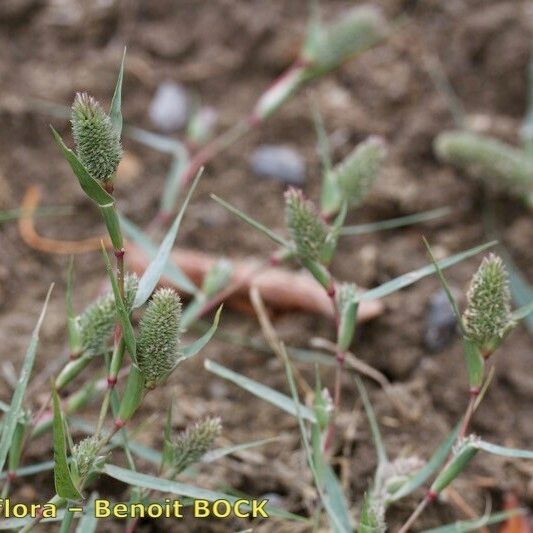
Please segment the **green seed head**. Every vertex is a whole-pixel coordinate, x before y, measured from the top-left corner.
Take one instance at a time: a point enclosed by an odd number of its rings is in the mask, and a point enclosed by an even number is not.
[[[102,458],[102,456],[98,456],[98,452],[101,446],[99,438],[92,436],[86,438],[73,447],[72,453],[80,478],[84,479]]]
[[[484,258],[479,268],[473,277],[467,296],[467,307],[463,315],[464,326],[467,335],[477,346],[484,356],[489,356],[499,345],[512,328],[516,325],[511,315],[511,297],[509,288],[508,275],[501,259],[493,253]]]
[[[105,113],[99,103],[92,97],[85,93],[77,93],[72,107],[71,118],[72,130],[77,150],[77,154],[81,162],[93,178],[105,182],[113,178],[122,156],[122,151],[119,134],[112,125],[110,117]]]
[[[340,163],[333,169],[331,179],[337,183],[343,197],[350,206],[356,207],[360,205],[368,193],[379,173],[380,168],[386,155],[386,150],[384,141],[380,137],[372,136],[360,144]]]
[[[173,455],[172,460],[172,464],[177,474],[183,471],[190,465],[199,461],[205,453],[209,450],[220,433],[222,428],[220,418],[207,418],[204,420],[196,423],[178,435],[176,440],[172,444]]]
[[[81,349],[82,353],[91,356],[99,355],[105,352],[107,348],[109,340],[114,330],[116,319],[115,299],[112,291],[108,291],[89,306],[82,314],[77,317],[77,321],[79,328]],[[126,275],[125,282],[125,303],[127,310],[131,309],[138,285],[138,279],[136,275]]]
[[[434,149],[437,156],[443,162],[450,163],[476,177],[481,179],[494,188],[519,196],[531,194],[532,186],[533,161],[522,150],[493,138],[467,131],[458,130],[441,133],[435,140]]]
[[[179,357],[178,345],[181,333],[181,302],[179,296],[173,289],[161,288],[155,292],[141,320],[139,338],[137,344],[137,357],[139,368],[145,380],[146,388],[152,388],[168,376],[175,366]]]
[[[285,207],[286,223],[292,238],[295,244],[298,255],[303,259],[311,260],[320,262],[326,249],[328,230],[327,226],[321,219],[313,204],[304,198],[302,192],[291,187],[285,194]]]
[[[354,8],[343,14],[341,18],[329,24],[323,24],[315,17],[310,26],[302,55],[309,64],[313,74],[318,75],[337,67],[355,53],[361,52],[374,45],[383,38],[386,32],[386,23],[380,11],[374,7],[363,6]]]

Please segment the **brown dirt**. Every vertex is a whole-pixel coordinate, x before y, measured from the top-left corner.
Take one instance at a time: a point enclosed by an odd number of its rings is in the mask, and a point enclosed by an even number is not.
[[[316,198],[319,185],[319,168],[311,117],[312,96],[323,113],[328,130],[341,139],[335,155],[339,158],[370,133],[385,136],[391,152],[385,172],[363,208],[349,219],[353,222],[378,220],[444,205],[465,206],[457,215],[424,226],[344,239],[334,266],[336,275],[370,287],[428,262],[420,237],[424,233],[442,256],[485,241],[481,212],[482,200],[480,186],[452,169],[437,163],[430,147],[435,134],[454,125],[445,96],[435,89],[422,58],[438,56],[467,113],[485,115],[488,131],[514,143],[526,103],[526,69],[530,39],[530,4],[519,1],[384,0],[376,3],[399,22],[391,38],[293,99],[259,131],[251,135],[210,164],[178,238],[182,245],[234,257],[268,253],[272,245],[214,205],[207,195],[213,191],[275,229],[282,230],[282,185],[253,178],[246,159],[260,143],[292,144],[305,155],[310,173],[305,192]],[[0,207],[17,207],[28,184],[40,184],[45,205],[74,205],[77,214],[67,219],[42,219],[38,225],[47,236],[74,239],[102,233],[100,218],[82,195],[47,132],[50,120],[65,133],[66,123],[36,111],[35,98],[68,105],[76,90],[84,89],[108,102],[123,44],[129,44],[124,91],[124,112],[127,122],[151,129],[146,108],[158,84],[166,78],[182,82],[221,112],[221,127],[232,124],[250,110],[258,94],[291,62],[306,21],[308,1],[266,2],[241,0],[132,2],[61,2],[57,0],[10,0],[0,4]],[[208,413],[222,416],[224,427],[222,445],[281,435],[284,439],[237,458],[233,457],[202,468],[198,483],[213,487],[229,486],[252,495],[276,494],[281,504],[295,512],[309,513],[315,503],[294,419],[201,370],[205,356],[286,392],[284,372],[275,358],[217,341],[195,360],[183,365],[164,388],[150,395],[137,420],[157,413],[153,428],[142,437],[144,442],[158,447],[165,408],[174,394],[176,429]],[[370,389],[391,456],[412,453],[427,457],[459,417],[465,405],[465,376],[459,339],[435,356],[427,353],[422,343],[427,300],[438,288],[437,279],[428,279],[386,299],[386,314],[361,330],[353,350],[412,395],[412,411],[422,413],[416,421],[403,420],[381,391]],[[36,374],[43,373],[64,350],[66,338],[63,304],[67,258],[35,253],[20,242],[15,223],[0,226],[0,329],[4,371],[21,360],[48,285],[57,282],[44,327]],[[533,383],[530,376],[531,338],[522,326],[506,342],[499,356],[495,380],[475,421],[473,429],[495,443],[531,448]],[[369,430],[353,385],[347,378],[340,422],[344,440],[338,452],[339,468],[355,513],[376,465]],[[500,509],[503,491],[515,489],[525,504],[533,503],[532,469],[527,463],[480,456],[455,487],[479,513],[488,497]],[[121,209],[138,224],[146,224],[155,213],[169,159],[127,139],[124,145],[140,169],[116,185]],[[530,281],[533,277],[531,214],[511,200],[496,199],[505,242]],[[323,318],[293,314],[277,317],[278,332],[292,345],[306,346],[311,336],[333,337],[331,325]],[[97,252],[77,259],[76,303],[80,307],[95,294],[104,279],[101,258]],[[162,521],[142,524],[141,531],[232,531],[245,528],[246,523],[220,522],[176,524]],[[15,497],[43,500],[51,494],[50,477],[42,475],[15,485]],[[261,339],[254,319],[225,311],[222,328]],[[419,526],[435,526],[464,516],[445,502],[426,512]],[[452,284],[464,290],[479,257],[452,268],[447,275]],[[390,530],[395,531],[416,502],[413,497],[390,510]],[[26,463],[49,459],[46,438],[31,447]],[[120,485],[104,481],[97,485],[102,493],[128,498]],[[272,520],[257,525],[257,531],[298,531]],[[323,3],[328,17],[340,12],[351,2],[332,0]],[[118,525],[104,522],[101,531],[114,530]],[[10,391],[4,381],[1,396],[5,401]],[[332,376],[324,370],[323,382],[330,383]],[[313,369],[301,367],[311,379]]]

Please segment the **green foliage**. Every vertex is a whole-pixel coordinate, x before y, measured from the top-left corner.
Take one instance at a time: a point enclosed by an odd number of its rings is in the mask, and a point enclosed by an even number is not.
[[[361,143],[341,162],[328,172],[324,179],[324,185],[329,182],[337,191],[335,198],[330,198],[329,205],[324,205],[323,209],[328,213],[336,213],[344,199],[352,207],[359,207],[368,193],[377,177],[386,154],[384,141],[379,137],[374,136]]]
[[[141,320],[137,348],[137,357],[139,368],[145,380],[147,388],[152,388],[165,378],[174,368],[179,357],[178,346],[181,334],[181,326],[180,322],[182,305],[179,296],[173,289],[161,288],[155,292],[144,313]]]
[[[175,473],[178,474],[191,465],[199,461],[202,457],[212,446],[215,440],[220,435],[222,428],[220,418],[207,418],[204,420],[196,423],[179,434],[171,444],[172,454],[170,462]]]
[[[487,180],[494,187],[518,194],[526,194],[532,190],[533,184],[533,160],[522,151],[512,146],[486,136],[467,131],[458,130],[441,133],[435,140],[434,145],[435,151],[439,159],[463,169],[477,177]]]
[[[511,297],[507,272],[501,259],[494,254],[489,254],[482,262],[472,279],[467,297],[468,303],[463,316],[464,328],[469,339],[473,341],[484,355],[490,355],[500,344],[504,338],[515,325],[511,315]]]
[[[328,232],[328,228],[321,218],[311,201],[305,199],[301,191],[291,187],[285,194],[285,211],[286,223],[297,250],[299,257],[303,259],[320,262],[325,251]]]
[[[72,131],[76,146],[78,157],[89,173],[96,180],[105,182],[113,178],[122,156],[122,150],[120,142],[120,133],[113,125],[110,118],[95,99],[86,93],[77,93],[73,104],[71,117]]]
[[[81,441],[73,447],[72,454],[77,470],[78,474],[81,479],[85,479],[86,477],[101,458],[98,455],[101,447],[101,443],[99,438],[95,436],[89,436]]]
[[[108,344],[115,327],[117,316],[113,292],[110,290],[93,302],[83,313],[78,316],[77,321],[80,335],[81,351],[90,357],[100,355],[108,350]],[[138,277],[134,274],[130,274],[125,277],[125,305],[128,310],[131,310],[138,285]]]

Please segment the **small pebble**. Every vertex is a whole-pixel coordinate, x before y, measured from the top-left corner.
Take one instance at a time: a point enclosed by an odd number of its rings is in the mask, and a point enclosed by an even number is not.
[[[280,145],[262,145],[252,153],[250,161],[251,168],[256,175],[262,178],[273,179],[280,182],[295,185],[302,185],[305,181],[305,163],[301,155],[291,148]]]
[[[189,113],[189,99],[186,91],[181,85],[171,82],[164,82],[158,88],[150,104],[149,111],[149,117],[153,124],[159,129],[168,133],[176,131],[183,127],[187,121]]]
[[[456,319],[452,308],[444,290],[441,290],[431,296],[429,300],[424,337],[424,342],[426,347],[433,352],[439,352],[452,342],[456,329]]]

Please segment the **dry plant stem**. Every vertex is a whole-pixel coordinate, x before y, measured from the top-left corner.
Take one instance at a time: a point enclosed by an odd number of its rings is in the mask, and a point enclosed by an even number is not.
[[[263,333],[267,342],[282,364],[285,364],[281,347],[281,342],[268,316],[268,312],[257,288],[252,286],[250,289],[250,298]],[[309,386],[297,368],[293,368],[293,372],[299,387],[306,397],[312,397],[313,391]]]
[[[477,400],[480,391],[477,387],[470,390],[470,397],[466,412],[462,422],[461,428],[459,434],[458,439],[462,439],[465,437],[472,419],[473,415],[475,411]]]
[[[426,507],[433,499],[428,495],[420,502],[414,511],[409,518],[401,528],[398,533],[407,533],[411,527]]]

